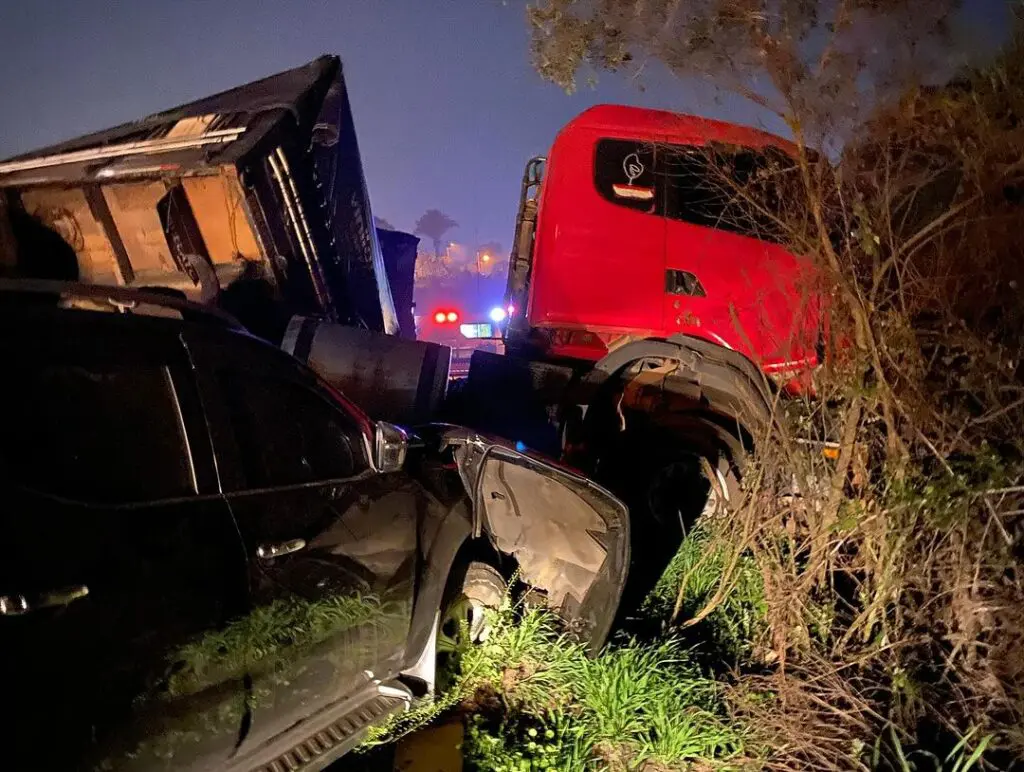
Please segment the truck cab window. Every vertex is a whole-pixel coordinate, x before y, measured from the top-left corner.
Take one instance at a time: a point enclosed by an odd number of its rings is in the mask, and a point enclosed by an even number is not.
[[[156,365],[70,364],[34,361],[12,366],[0,389],[7,412],[0,444],[0,476],[21,487],[78,501],[104,503],[130,503],[178,497],[195,492],[193,471],[169,368]]]
[[[225,372],[220,377],[222,391],[228,407],[247,487],[251,489],[273,487],[352,477],[366,470],[369,465],[361,435],[356,425],[339,407],[332,404],[312,389],[291,381]]]
[[[594,168],[595,184],[601,196],[612,203],[642,212],[652,213],[656,212],[655,169],[655,149],[652,143],[634,140],[602,139],[597,143]]]
[[[665,146],[659,149],[659,181],[663,188],[664,215],[668,218],[773,242],[783,241],[783,229],[775,216],[781,213],[781,189],[791,183],[795,170],[795,164],[782,153],[741,149],[725,149],[714,147]]]

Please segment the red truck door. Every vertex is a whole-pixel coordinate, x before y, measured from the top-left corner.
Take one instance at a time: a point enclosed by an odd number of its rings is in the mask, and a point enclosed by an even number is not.
[[[761,151],[739,150],[732,154],[710,156],[706,148],[690,146],[662,146],[659,150],[659,184],[666,224],[665,290],[663,298],[664,328],[668,335],[680,332],[695,335],[743,352],[769,371],[798,369],[814,362],[818,333],[818,313],[802,262],[779,244],[779,227],[770,214],[771,196],[764,196],[763,185],[750,183],[766,158]],[[761,199],[754,203],[764,207],[764,216],[751,215],[749,198]],[[780,155],[778,163],[791,164]]]
[[[602,138],[598,129],[582,129],[561,137],[552,150],[541,200],[541,213],[537,234],[530,318],[534,327],[577,329],[585,326],[594,332],[650,334],[662,329],[661,298],[664,292],[665,222],[655,212],[654,142]]]

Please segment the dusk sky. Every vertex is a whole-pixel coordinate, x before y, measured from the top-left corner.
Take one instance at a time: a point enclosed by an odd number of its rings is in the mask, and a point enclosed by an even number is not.
[[[645,76],[645,92],[623,78],[603,75],[596,89],[583,88],[572,97],[540,79],[530,67],[524,0],[303,0],[250,2],[181,0],[135,0],[124,2],[0,0],[0,99],[0,158],[120,123],[304,63],[325,52],[342,56],[375,214],[408,231],[426,208],[441,208],[463,226],[452,237],[469,244],[494,241],[510,245],[522,166],[530,156],[545,153],[558,129],[582,109],[602,101],[673,109],[778,129],[738,98],[721,98],[701,83],[681,83],[651,70]],[[972,29],[988,35],[1006,26],[1005,0],[969,0]]]

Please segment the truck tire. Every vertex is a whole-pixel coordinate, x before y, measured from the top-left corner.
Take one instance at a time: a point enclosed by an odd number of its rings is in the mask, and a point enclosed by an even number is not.
[[[683,539],[706,510],[710,499],[720,494],[732,499],[738,492],[738,472],[733,464],[728,444],[718,436],[722,429],[695,415],[674,426],[649,425],[620,435],[602,451],[597,470],[596,480],[619,496],[629,506],[631,531],[631,566],[619,613],[619,623],[638,609],[676,553]],[[708,479],[709,471],[716,476],[714,481]]]

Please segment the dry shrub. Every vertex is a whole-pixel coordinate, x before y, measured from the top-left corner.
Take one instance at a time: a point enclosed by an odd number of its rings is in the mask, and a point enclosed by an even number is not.
[[[830,306],[829,363],[818,375],[816,399],[779,401],[775,427],[757,440],[758,455],[745,470],[743,499],[716,522],[715,543],[728,573],[730,551],[752,558],[762,570],[772,673],[739,680],[737,703],[763,730],[770,766],[781,769],[848,769],[871,765],[875,744],[951,750],[965,736],[967,752],[988,742],[990,769],[1024,755],[1024,576],[1024,348],[1024,37],[1018,32],[997,61],[938,89],[912,86],[947,56],[957,3],[895,0],[703,0],[696,2],[621,0],[539,0],[529,13],[535,66],[542,75],[568,88],[587,70],[632,70],[638,77],[653,59],[676,75],[706,78],[757,103],[789,130],[799,150],[776,208],[764,211],[762,192],[742,184],[726,169],[721,179],[748,220],[772,216],[791,251],[813,261]],[[838,458],[827,461],[800,442],[809,437],[837,442]],[[839,160],[811,154],[808,148],[844,148]],[[883,104],[865,121],[865,106]]]
[[[975,743],[991,734],[989,760],[995,767],[1024,754],[1024,484],[1024,383],[1022,366],[1024,258],[1024,126],[1024,48],[1014,45],[999,63],[944,89],[919,89],[866,125],[837,167],[808,164],[806,195],[830,222],[829,243],[816,245],[822,267],[833,284],[833,365],[820,375],[817,398],[782,409],[745,484],[747,495],[718,534],[735,549],[750,550],[762,569],[777,672],[743,686],[764,688],[776,698],[744,707],[762,728],[779,768],[832,769],[867,763],[862,752],[893,727],[892,742],[946,748],[973,730]],[[810,432],[839,441],[839,458],[828,465],[797,442]]]
[[[737,716],[757,727],[768,751],[762,765],[765,770],[852,770],[862,768],[866,748],[859,738],[872,736],[880,718],[874,711],[874,700],[858,692],[852,679],[837,670],[831,661],[823,659],[808,659],[800,667],[763,676],[750,676],[732,693],[732,706]]]
[[[987,739],[991,768],[1024,754],[1024,473],[1024,299],[1024,127],[1024,46],[1013,45],[999,62],[944,89],[917,89],[867,123],[838,164],[802,154],[800,185],[793,187],[791,171],[776,215],[794,252],[815,257],[831,303],[830,363],[817,377],[814,399],[778,400],[775,426],[764,437],[744,479],[744,498],[716,521],[714,549],[725,551],[726,574],[740,553],[753,557],[762,573],[773,674],[740,680],[738,704],[764,733],[771,767],[790,769],[845,769],[871,763],[874,747],[882,765],[893,745],[947,752],[968,734],[967,751]],[[725,168],[721,176],[740,210],[759,206],[765,197]],[[827,461],[802,441],[809,437],[836,441],[839,457]],[[706,617],[707,608],[682,624]],[[774,699],[750,700],[762,692]]]

